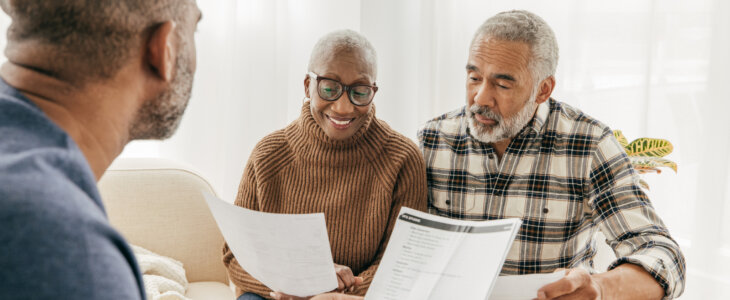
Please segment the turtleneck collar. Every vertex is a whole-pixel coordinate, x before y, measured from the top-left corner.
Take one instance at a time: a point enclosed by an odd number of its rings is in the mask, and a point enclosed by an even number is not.
[[[366,159],[371,160],[379,154],[390,135],[390,128],[384,123],[375,117],[375,106],[370,109],[362,126],[349,138],[342,140],[334,140],[330,138],[313,118],[310,107],[310,102],[306,101],[302,106],[300,117],[287,129],[287,136],[295,151],[295,155],[307,161],[319,164],[338,166],[361,163]]]

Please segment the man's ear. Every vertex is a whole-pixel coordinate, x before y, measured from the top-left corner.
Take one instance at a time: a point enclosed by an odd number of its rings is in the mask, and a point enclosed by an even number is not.
[[[169,20],[156,27],[152,32],[146,46],[146,61],[157,76],[158,76],[165,81],[171,81],[172,79],[178,49],[176,48],[175,36],[174,32],[177,24],[173,21]]]
[[[310,75],[305,75],[304,81],[305,95],[306,98],[311,98],[309,94],[309,93]]]
[[[538,93],[536,96],[536,104],[540,104],[548,100],[556,84],[554,76],[550,76],[541,82],[539,87],[538,88]]]

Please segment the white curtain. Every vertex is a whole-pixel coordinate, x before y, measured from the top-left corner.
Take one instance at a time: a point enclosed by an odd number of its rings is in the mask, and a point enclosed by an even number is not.
[[[160,156],[190,163],[209,179],[222,197],[233,202],[243,168],[252,149],[263,136],[286,125],[298,117],[303,95],[303,81],[310,50],[319,37],[332,30],[346,28],[360,31],[375,45],[379,61],[377,115],[397,130],[412,138],[421,124],[431,118],[465,104],[465,66],[470,39],[478,25],[497,12],[512,9],[528,9],[540,15],[552,26],[561,47],[554,98],[578,107],[615,129],[620,129],[631,139],[645,136],[667,138],[675,145],[675,152],[667,157],[679,163],[679,172],[645,175],[653,203],[685,251],[688,265],[688,287],[682,299],[718,299],[730,296],[730,178],[730,116],[730,98],[727,93],[730,80],[730,2],[724,0],[502,1],[480,0],[447,1],[427,0],[208,0],[197,2],[204,14],[197,33],[198,66],[191,103],[176,136],[165,142],[132,142],[122,156]],[[3,16],[0,26],[7,26],[7,17]]]

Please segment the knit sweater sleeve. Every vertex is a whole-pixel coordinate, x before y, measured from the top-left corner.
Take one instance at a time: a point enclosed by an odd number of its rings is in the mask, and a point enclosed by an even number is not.
[[[426,171],[425,162],[421,153],[415,144],[411,142],[404,144],[406,156],[403,164],[398,173],[393,190],[392,204],[387,229],[381,241],[376,257],[368,268],[356,275],[363,278],[363,284],[357,286],[350,294],[361,295],[365,295],[374,277],[380,262],[383,256],[400,210],[403,206],[422,211],[426,211],[427,207],[427,192]]]
[[[236,285],[238,294],[249,292],[254,293],[266,298],[269,298],[270,289],[254,278],[242,268],[226,243],[223,247],[223,262],[227,269],[231,281]],[[235,201],[235,205],[254,210],[259,210],[256,191],[257,183],[253,155],[252,155],[245,169],[239,188],[237,196]]]

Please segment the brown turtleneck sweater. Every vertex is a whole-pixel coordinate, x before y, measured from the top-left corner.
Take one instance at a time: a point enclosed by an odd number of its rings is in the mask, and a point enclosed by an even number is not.
[[[269,135],[259,142],[251,154],[243,175],[235,204],[250,209],[266,212],[291,214],[324,212],[334,263],[350,267],[355,275],[363,277],[364,283],[358,286],[351,294],[364,295],[371,282],[384,251],[401,206],[425,211],[427,207],[427,191],[425,165],[421,152],[411,140],[393,130],[384,122],[374,117],[375,109],[371,109],[363,126],[351,137],[342,141],[330,140],[313,118],[307,101],[303,106],[301,116],[285,128]],[[242,269],[226,244],[223,249],[223,260],[231,279],[237,287],[238,296],[246,292],[252,292],[269,299],[270,290]]]

